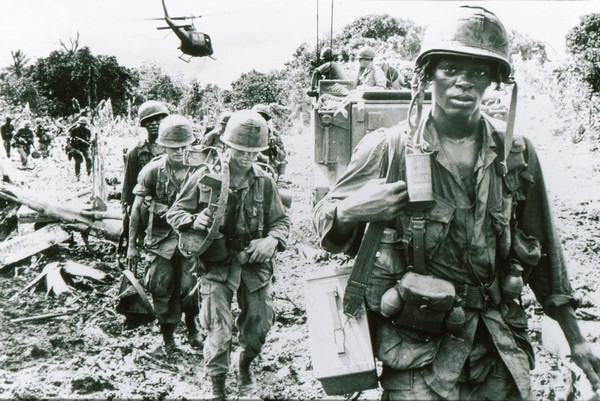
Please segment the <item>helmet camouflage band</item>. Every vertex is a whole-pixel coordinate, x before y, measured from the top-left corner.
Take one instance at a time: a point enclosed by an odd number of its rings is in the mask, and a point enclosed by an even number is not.
[[[425,34],[422,44],[420,53],[415,62],[417,70],[422,69],[428,62],[431,55],[449,55],[470,56],[495,61],[499,67],[499,79],[503,82],[510,82],[511,69],[507,31],[495,14],[481,7],[462,6],[458,9],[456,14],[450,18],[445,19],[436,24],[431,24]]]
[[[221,140],[223,142],[234,149],[249,152],[259,152],[268,149],[268,128],[265,119],[256,112],[248,110],[243,110],[233,113],[227,124],[226,128]]]
[[[265,104],[257,104],[252,107],[252,111],[256,112],[262,115],[263,115],[264,118],[268,120],[273,119],[273,115],[271,110],[269,106]]]
[[[160,115],[168,116],[170,113],[166,106],[161,102],[153,100],[150,100],[145,102],[139,107],[138,114],[140,124],[143,125],[144,121],[155,116]]]
[[[156,142],[159,145],[169,148],[178,148],[187,146],[191,144],[195,141],[191,124],[188,119],[180,115],[169,115],[162,120],[159,127],[159,133]]]

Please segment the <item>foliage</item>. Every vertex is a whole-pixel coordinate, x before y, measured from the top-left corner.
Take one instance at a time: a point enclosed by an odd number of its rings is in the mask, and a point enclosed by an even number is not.
[[[48,105],[48,114],[55,116],[63,116],[78,112],[78,107],[94,107],[103,99],[112,99],[113,105],[117,113],[123,113],[126,108],[126,102],[135,83],[135,75],[128,69],[119,65],[115,57],[109,56],[94,56],[88,47],[77,49],[52,51],[48,57],[37,60],[32,70],[31,77],[36,83],[40,94],[52,100]]]
[[[138,86],[134,93],[134,104],[138,106],[148,100],[156,100],[165,102],[173,107],[177,107],[184,96],[185,88],[181,81],[180,77],[173,78],[165,73],[160,67],[153,63],[144,63],[136,72],[138,82]]]
[[[228,92],[225,101],[228,106],[233,110],[249,109],[256,104],[263,104],[276,103],[285,99],[285,93],[281,82],[283,77],[281,73],[273,72],[268,74],[259,72],[254,69],[247,73],[243,73],[238,79],[231,83],[231,91]]]
[[[215,125],[221,112],[225,109],[222,89],[216,85],[212,84],[208,84],[203,87],[200,82],[194,81],[188,88],[181,102],[181,109],[184,114],[193,116],[199,118],[206,125]]]
[[[586,15],[581,17],[579,24],[570,30],[566,37],[566,46],[567,50],[573,57],[576,63],[580,64],[580,70],[582,79],[589,85],[592,93],[600,94],[600,13]]]
[[[513,30],[509,34],[510,52],[511,56],[519,58],[524,61],[533,60],[537,61],[541,65],[545,64],[548,60],[546,49],[546,45],[542,42],[531,38],[517,31]]]
[[[20,50],[15,51],[11,51],[12,63],[11,65],[7,67],[7,71],[19,78],[22,77],[29,62],[29,58]]]

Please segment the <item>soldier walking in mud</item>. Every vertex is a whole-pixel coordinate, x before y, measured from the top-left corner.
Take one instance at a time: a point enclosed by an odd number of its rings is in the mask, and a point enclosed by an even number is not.
[[[198,293],[195,289],[197,280],[194,274],[197,270],[197,258],[187,258],[178,251],[178,234],[166,223],[165,214],[174,201],[191,172],[187,166],[183,165],[183,150],[195,140],[190,122],[184,117],[179,115],[171,115],[162,119],[156,143],[165,148],[165,153],[149,162],[140,172],[137,184],[132,191],[135,196],[131,210],[127,258],[133,261],[140,257],[138,242],[139,227],[144,214],[149,214],[144,246],[149,264],[146,276],[146,285],[152,296],[154,306],[163,339],[165,353],[169,356],[179,351],[176,345],[174,333],[184,313],[189,344],[193,347],[201,349],[203,340],[196,319],[199,312],[199,302]]]
[[[267,123],[268,131],[268,148],[259,155],[258,161],[261,161],[267,164],[273,168],[277,175],[281,175],[284,173],[287,164],[285,147],[280,133],[276,129],[271,126],[273,119],[273,114],[269,106],[265,104],[258,104],[252,107],[252,111],[254,111],[264,118]]]
[[[5,149],[7,157],[10,159],[11,153],[12,141],[14,130],[15,129],[11,122],[13,117],[6,115],[4,124],[0,128],[0,130]]]
[[[233,113],[221,140],[227,145],[226,165],[229,169],[229,191],[223,224],[220,231],[224,236],[210,246],[223,247],[222,252],[208,252],[200,256],[204,270],[201,286],[202,299],[201,324],[208,332],[204,348],[204,355],[206,370],[211,379],[212,397],[216,400],[224,400],[226,396],[225,378],[229,369],[233,330],[232,300],[236,292],[240,313],[237,320],[241,350],[235,366],[238,372],[238,386],[242,397],[252,396],[257,390],[251,364],[261,351],[274,320],[274,312],[271,294],[271,283],[274,271],[274,259],[276,251],[285,249],[290,227],[290,220],[281,201],[276,184],[255,162],[258,154],[268,148],[268,129],[265,120],[255,112],[246,110]],[[200,181],[206,173],[206,169],[199,169],[188,181],[167,215],[168,222],[178,231],[193,230],[206,232],[213,224],[213,212],[209,203],[209,192]]]
[[[28,158],[31,152],[31,149],[34,144],[34,135],[31,129],[31,122],[28,120],[24,120],[21,127],[17,131],[14,136],[12,140],[12,146],[16,149],[19,154],[21,162],[21,168],[28,168]]]
[[[595,390],[600,390],[600,361],[580,331],[574,310],[577,306],[551,212],[540,164],[532,143],[521,135],[512,136],[512,124],[506,125],[479,112],[483,96],[490,85],[512,84],[507,31],[495,15],[482,7],[461,7],[458,14],[428,28],[416,63],[419,99],[430,83],[434,101],[431,112],[424,119],[369,134],[358,145],[347,170],[334,187],[314,208],[314,223],[323,247],[331,252],[355,252],[366,223],[370,223],[358,253],[378,245],[368,239],[396,230],[399,246],[393,266],[372,267],[364,286],[349,284],[346,290],[345,312],[352,312],[352,306],[367,303],[374,329],[374,349],[383,366],[380,382],[384,390],[382,400],[533,400],[529,370],[533,367],[534,353],[527,331],[527,315],[519,299],[523,285],[528,283],[546,314],[558,322],[570,347],[571,358],[583,370]]]
[[[75,166],[75,175],[77,180],[80,181],[81,165],[84,160],[85,160],[87,176],[91,175],[92,166],[91,147],[92,133],[88,125],[89,121],[87,117],[78,117],[77,123],[69,129],[65,150],[68,156],[69,160],[73,159]]]
[[[35,134],[37,138],[38,144],[38,150],[43,158],[47,158],[49,154],[50,146],[52,142],[52,135],[49,130],[47,126],[45,126],[42,118],[36,118],[36,127]]]

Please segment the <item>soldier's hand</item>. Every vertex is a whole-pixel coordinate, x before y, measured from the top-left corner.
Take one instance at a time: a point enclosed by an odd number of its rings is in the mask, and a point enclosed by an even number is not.
[[[140,252],[134,240],[132,243],[130,240],[127,251],[127,259],[131,261],[139,260],[140,256]]]
[[[205,208],[196,218],[191,226],[195,230],[208,230],[212,226],[213,220],[213,212],[209,208]]]
[[[388,221],[396,218],[399,214],[408,204],[408,195],[406,183],[403,181],[399,181],[392,183],[385,183],[383,179],[379,179],[371,181],[353,194],[338,203],[336,217],[341,224],[350,223],[380,221]]]
[[[592,349],[592,346],[587,342],[586,342],[573,346],[571,352],[571,359],[582,369],[597,395],[600,395],[600,355],[595,354]]]
[[[246,254],[250,255],[248,262],[251,263],[263,263],[271,260],[275,253],[278,243],[276,239],[268,235],[267,237],[259,239],[252,240],[246,250]]]

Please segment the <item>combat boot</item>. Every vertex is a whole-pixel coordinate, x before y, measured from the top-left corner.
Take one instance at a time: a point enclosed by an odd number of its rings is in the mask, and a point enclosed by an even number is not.
[[[226,391],[225,387],[226,375],[224,374],[217,374],[219,375],[210,376],[211,380],[211,396],[210,401],[226,401]]]
[[[238,371],[237,373],[239,393],[240,397],[249,397],[254,396],[257,391],[257,387],[255,378],[251,368],[251,364],[254,358],[246,355],[244,351],[241,351],[239,355]]]
[[[178,324],[172,324],[166,323],[160,325],[161,333],[163,338],[164,346],[165,353],[169,356],[175,353],[179,353],[181,351],[177,347],[175,342],[174,335],[175,330]]]
[[[185,320],[187,331],[187,336],[189,344],[194,348],[202,348],[203,346],[204,338],[199,327],[195,318],[195,316],[188,316],[186,313]]]

